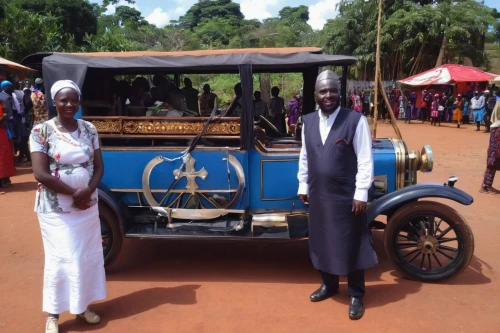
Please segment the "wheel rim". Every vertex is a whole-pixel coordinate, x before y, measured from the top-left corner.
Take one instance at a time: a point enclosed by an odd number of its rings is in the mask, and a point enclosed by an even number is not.
[[[395,232],[394,245],[398,258],[405,268],[420,275],[434,275],[443,273],[453,266],[459,259],[464,251],[463,238],[454,222],[443,216],[437,214],[427,213],[420,213],[411,216],[406,219]]]
[[[100,216],[101,235],[102,241],[103,253],[104,259],[108,255],[111,249],[113,241],[113,236],[111,230],[111,228],[107,220],[101,215]]]

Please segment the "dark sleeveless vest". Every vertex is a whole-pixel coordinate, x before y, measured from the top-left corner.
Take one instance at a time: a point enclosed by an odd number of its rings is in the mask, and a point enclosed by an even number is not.
[[[341,108],[323,145],[319,128],[320,124],[318,111],[304,117],[304,132],[307,155],[309,195],[309,244],[311,260],[316,269],[336,275],[346,275],[356,270],[368,268],[377,264],[377,258],[372,243],[371,234],[366,221],[366,215],[355,216],[352,210],[352,204],[356,188],[357,160],[353,145],[353,141],[360,118],[362,114],[350,109]]]

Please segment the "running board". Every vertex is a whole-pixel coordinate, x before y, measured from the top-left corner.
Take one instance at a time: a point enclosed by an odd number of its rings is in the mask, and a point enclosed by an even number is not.
[[[176,222],[166,223],[135,223],[126,234],[125,236],[129,238],[213,238],[236,239],[293,239],[307,237],[308,232],[307,215],[299,214],[296,215],[272,214],[253,215],[252,222],[239,220],[219,220],[211,222],[199,223],[195,222],[191,223]]]

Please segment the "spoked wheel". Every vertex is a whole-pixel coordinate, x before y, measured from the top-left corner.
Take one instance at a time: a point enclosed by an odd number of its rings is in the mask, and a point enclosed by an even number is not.
[[[102,246],[103,248],[104,264],[107,269],[116,259],[121,249],[122,241],[122,237],[120,229],[116,215],[108,206],[100,201],[99,204],[99,215],[101,228]]]
[[[385,250],[398,271],[408,278],[425,282],[438,282],[452,278],[459,274],[468,266],[474,251],[474,241],[472,231],[462,216],[455,210],[441,203],[425,201],[418,201],[409,204],[398,210],[389,220],[384,235],[384,244]]]

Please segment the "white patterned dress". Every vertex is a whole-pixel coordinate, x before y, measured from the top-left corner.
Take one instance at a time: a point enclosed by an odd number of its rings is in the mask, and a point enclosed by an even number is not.
[[[83,313],[91,302],[104,299],[106,295],[105,274],[96,190],[91,197],[90,208],[81,210],[74,205],[72,196],[56,193],[39,184],[35,204],[35,211],[38,215],[43,240],[45,257],[43,297],[43,311],[53,314],[57,314],[67,311],[73,314]],[[92,178],[94,150],[99,149],[99,143],[96,129],[91,123],[78,119],[78,130],[73,134],[60,132],[52,119],[34,127],[30,137],[30,151],[48,154],[51,174],[73,188],[77,189],[86,187]]]

